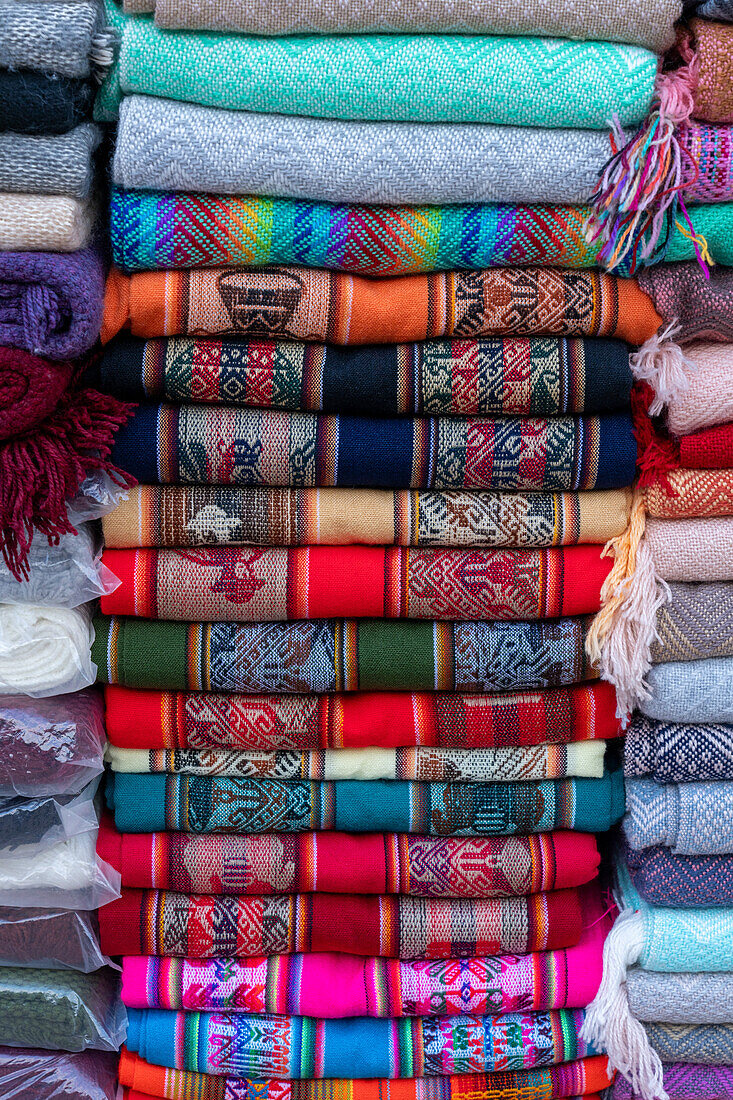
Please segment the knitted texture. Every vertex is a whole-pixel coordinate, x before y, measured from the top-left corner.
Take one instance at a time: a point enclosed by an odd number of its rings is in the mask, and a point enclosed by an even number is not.
[[[100,0],[51,0],[45,3],[34,0],[0,0],[0,66],[10,69],[47,70],[57,75],[74,78],[86,78],[91,76],[103,36],[104,14]]]
[[[31,251],[73,252],[86,247],[89,242],[93,226],[94,214],[92,204],[72,197],[0,193],[0,250]]]
[[[64,255],[42,253],[0,252],[0,343],[22,348],[52,359],[74,359],[90,349],[98,337],[103,305],[104,272],[101,254],[93,248]]]
[[[173,403],[198,402],[365,415],[488,415],[553,416],[579,412],[606,412],[629,407],[632,380],[628,346],[618,340],[499,337],[464,341],[436,340],[413,344],[375,345],[342,349],[329,345],[258,340],[238,337],[218,341],[187,337],[144,341],[136,337],[122,336],[107,346],[100,367],[100,389],[128,400],[164,399]]]
[[[53,362],[33,356],[23,350],[0,346],[0,441],[11,438],[37,426],[53,413],[71,382],[75,371],[74,364],[67,362]]]
[[[664,1086],[671,1100],[726,1100],[733,1093],[733,1070],[725,1066],[698,1066],[687,1063],[677,1063],[664,1065]],[[618,1076],[613,1087],[613,1100],[638,1100],[637,1094],[623,1077]]]
[[[636,447],[630,415],[612,414],[599,417],[558,417],[551,419],[493,419],[444,417],[433,419],[383,419],[193,405],[140,406],[116,438],[113,461],[141,482],[254,486],[258,485],[400,487],[448,489],[561,490],[620,488],[632,485],[636,464]],[[208,445],[212,438],[219,440],[215,452]]]
[[[667,1024],[645,1024],[645,1030],[651,1046],[659,1055],[663,1062],[683,1062],[697,1064],[733,1066],[733,1026],[717,1025],[692,1027]]]
[[[702,19],[694,19],[689,23],[696,63],[696,84],[694,92],[694,113],[696,118],[715,123],[733,123],[733,87],[731,86],[729,64],[733,46],[733,27],[720,22],[708,22]]]
[[[103,563],[122,583],[101,598],[101,612],[107,615],[133,615],[162,620],[255,622],[337,618],[381,618],[480,620],[532,620],[593,613],[601,609],[600,591],[612,564],[595,546],[528,550],[452,550],[327,546],[301,548],[223,548],[188,550],[104,550]]]
[[[637,713],[628,730],[624,758],[625,774],[630,777],[649,775],[660,783],[684,782],[690,780],[712,780],[733,779],[733,727],[721,724],[665,723],[651,720]]]
[[[434,692],[401,694],[380,692],[329,696],[287,695],[257,696],[138,691],[111,685],[105,688],[106,730],[111,744],[140,749],[255,749],[271,751],[284,749],[357,748],[372,746],[431,746],[455,749],[505,748],[612,738],[620,735],[620,723],[615,716],[615,691],[607,682],[598,682],[512,695],[455,695]]]
[[[30,194],[63,195],[83,199],[89,196],[93,180],[93,154],[101,139],[100,128],[86,122],[61,135],[39,136],[0,132],[0,191]]]
[[[66,133],[85,121],[91,112],[94,96],[94,87],[88,80],[61,77],[47,73],[23,71],[17,72],[0,69],[0,133],[11,131],[20,134],[47,136]]]
[[[254,488],[162,486],[138,486],[102,521],[106,547],[196,546],[249,544],[281,546],[362,544],[416,546],[540,546],[604,543],[623,533],[629,521],[630,497],[628,490],[591,491],[580,493],[511,493],[503,492],[340,489]]]
[[[378,276],[485,267],[539,265],[581,269],[596,266],[601,242],[587,243],[584,228],[590,210],[586,207],[518,206],[503,204],[435,207],[380,207],[309,203],[280,199],[222,197],[193,194],[113,191],[110,228],[114,261],[125,271],[223,266],[258,267],[269,264],[294,264]],[[733,265],[733,203],[702,206],[689,212],[695,234],[705,237],[713,260]],[[674,231],[664,254],[668,260],[688,260],[696,255],[690,236]]]
[[[652,645],[651,656],[654,663],[700,660],[733,656],[733,583],[705,584],[685,584],[675,583],[671,585],[672,600],[658,610],[656,622],[656,636]]]
[[[725,855],[733,853],[733,784],[722,782],[672,784],[660,785],[651,780],[630,778],[626,782],[627,811],[623,824],[624,833],[631,847],[638,850],[659,845],[670,847],[675,855]]]
[[[699,340],[711,340],[727,343],[733,341],[733,270],[720,266],[713,267],[707,276],[697,264],[663,264],[641,269],[638,276],[639,286],[651,299],[666,323],[681,326],[681,337],[684,341]]]
[[[648,716],[671,722],[733,723],[733,661],[729,658],[688,662],[676,662],[653,667],[648,674],[648,683],[651,690],[650,698],[640,704],[641,710]]]
[[[173,35],[159,31],[148,17],[123,20],[119,55],[97,107],[98,116],[115,117],[121,94],[139,93],[230,109],[325,118],[435,122],[464,122],[606,130],[609,117],[617,113],[622,126],[640,123],[649,110],[655,86],[657,56],[636,46],[527,37],[383,35],[267,38],[200,33]]]
[[[627,861],[634,885],[647,902],[653,905],[685,908],[730,907],[733,903],[733,859],[730,855],[696,857],[671,854],[668,848],[660,846],[637,851],[627,847]],[[662,1014],[651,1018],[673,1022],[661,1008]],[[711,1022],[710,1008],[698,1022]],[[695,1022],[692,1016],[676,1022]]]
[[[550,620],[533,623],[431,623],[372,620],[338,621],[309,621],[280,624],[193,624],[152,622],[133,618],[109,619],[96,616],[93,658],[98,667],[98,680],[124,686],[178,690],[308,694],[336,691],[410,691],[505,692],[575,683],[597,676],[585,655],[584,644],[588,621],[583,619]]]
[[[108,280],[101,337],[104,344],[124,327],[135,335],[149,337],[184,334],[229,335],[314,341],[339,345],[410,342],[446,336],[464,338],[491,335],[614,336],[640,345],[655,334],[663,321],[636,282],[605,275],[537,268],[457,272],[439,276],[410,276],[377,280],[306,268],[287,268],[258,272],[207,269],[126,276],[113,267]]]
[[[660,482],[644,490],[645,506],[648,516],[664,519],[681,519],[689,517],[728,517],[733,515],[733,470],[717,470],[713,471],[676,469],[669,472],[666,485]]]
[[[668,581],[706,582],[717,581],[733,581],[733,516],[716,518],[672,520],[646,519],[645,538],[658,575]]]
[[[733,420],[733,346],[707,342],[692,344],[685,353],[693,365],[688,378],[689,386],[667,403],[667,423],[670,431],[679,436],[691,433],[699,429]]]
[[[645,1022],[664,1022],[672,1024],[692,1024],[733,1023],[733,977],[728,973],[657,973],[634,966],[628,973],[627,980],[630,1008],[636,1018]]]
[[[434,1],[423,5],[417,10],[404,0],[381,0],[376,4],[358,0],[345,10],[333,0],[301,0],[296,4],[256,2],[244,8],[233,0],[126,0],[124,8],[135,12],[155,11],[156,23],[162,27],[227,31],[259,35],[401,33],[429,34],[444,33],[468,34],[527,35],[629,42],[661,53],[673,44],[672,24],[680,17],[680,0],[663,0],[652,11],[638,0],[618,0],[600,10],[589,0],[584,0],[570,8],[556,0],[541,0],[537,3],[518,5],[508,9],[496,0],[483,4],[462,0],[447,6]]]

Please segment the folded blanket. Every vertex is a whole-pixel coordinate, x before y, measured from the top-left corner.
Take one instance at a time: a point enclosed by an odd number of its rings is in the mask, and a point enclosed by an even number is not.
[[[579,1090],[590,1100],[594,1100],[589,1090],[605,1088],[609,1081],[605,1058],[597,1056],[542,1069],[493,1072],[487,1075],[457,1075],[436,1079],[417,1078],[378,1082],[350,1079],[344,1082],[294,1081],[269,1080],[256,1082],[257,1093],[264,1100],[318,1100],[326,1090],[345,1089],[352,1100],[369,1100],[377,1086],[380,1094],[392,1100],[430,1100],[435,1094],[437,1083],[441,1097],[450,1100],[557,1100]],[[212,1100],[226,1100],[244,1087],[249,1093],[253,1084],[241,1078],[215,1077],[151,1065],[123,1046],[120,1056],[119,1076],[122,1083],[146,1088],[150,1093],[129,1093],[126,1100],[146,1100],[147,1094],[172,1100],[195,1100],[202,1097]]]
[[[125,1012],[119,1000],[117,976],[108,968],[93,974],[82,974],[72,970],[58,970],[3,967],[0,976],[0,1038],[4,1046],[24,1047],[30,1044],[40,1048],[81,1052],[86,1050],[117,1051],[125,1033]]]
[[[733,853],[733,782],[693,782],[661,785],[652,780],[631,778],[626,781],[627,812],[623,822],[623,828],[627,841],[636,850],[658,845],[669,846],[674,854],[689,855],[720,855]]]
[[[675,584],[670,585],[671,601],[658,611],[656,622],[657,637],[652,645],[652,662],[657,663],[700,660],[733,656],[733,583],[703,584]]]
[[[638,287],[653,300],[655,308],[664,320],[665,325],[672,324],[681,328],[681,338],[686,341],[703,340],[727,343],[733,340],[733,306],[730,301],[733,290],[733,270],[718,265],[710,269],[706,276],[699,264],[684,263],[671,265],[662,264],[640,269],[637,279]]]
[[[733,1023],[733,976],[729,973],[661,973],[634,967],[628,973],[626,980],[630,1008],[634,1016],[641,1021],[688,1025],[726,1023]]]
[[[209,749],[214,748],[275,750],[417,745],[462,749],[532,746],[543,743],[564,744],[575,740],[617,738],[621,726],[615,715],[615,693],[610,683],[598,682],[511,695],[454,695],[434,692],[405,694],[384,692],[343,695],[223,695],[176,692],[136,691],[112,685],[105,687],[106,733],[112,745],[139,749]]]
[[[670,431],[679,436],[689,434],[698,430],[733,420],[733,349],[728,345],[710,342],[698,342],[685,349],[691,365],[686,388],[675,395],[667,404],[667,423]]]
[[[565,490],[630,487],[635,477],[637,449],[630,414],[620,413],[594,417],[518,418],[456,418],[388,419],[237,408],[228,406],[164,404],[138,407],[116,437],[112,460],[141,482],[228,485],[270,485],[525,490]]]
[[[91,684],[94,679],[94,667],[91,663],[90,652],[92,633],[88,616],[85,610],[41,607],[31,604],[0,604],[0,691],[9,695],[21,694],[44,697],[78,690]]]
[[[2,395],[2,406],[0,410],[0,440],[5,441],[38,427],[55,412],[78,371],[78,365],[68,361],[49,361],[32,355],[23,350],[7,347],[0,347],[0,391]]]
[[[690,1064],[721,1065],[733,1066],[733,1025],[715,1025],[691,1027],[662,1023],[660,1024],[646,1024],[645,1029],[650,1045],[664,1063],[673,1063],[682,1062]]]
[[[282,3],[256,3],[245,8],[234,0],[197,0],[124,0],[124,9],[131,12],[154,11],[157,26],[181,29],[207,29],[263,35],[374,33],[436,33],[521,35],[534,34],[552,37],[631,42],[661,53],[673,44],[672,24],[680,17],[680,0],[663,0],[650,11],[636,0],[620,0],[600,10],[588,0],[574,4],[572,8],[545,0],[527,7],[508,10],[496,0],[478,5],[463,0],[447,9],[440,3],[423,4],[418,11],[401,0],[383,0],[379,3],[354,2],[346,12],[336,3],[301,3],[294,9]]]
[[[104,770],[103,750],[105,741],[104,712],[100,695],[96,692],[76,692],[64,697],[36,700],[0,696],[0,797],[14,796],[39,797],[78,793]]]
[[[401,748],[326,749],[314,752],[233,750],[229,749],[195,749],[151,750],[108,747],[106,759],[113,771],[125,773],[208,775],[262,779],[303,780],[379,779],[436,782],[513,782],[574,777],[601,778],[604,768],[605,743],[601,741],[587,741],[561,746],[544,744],[531,747],[482,749]]]
[[[123,327],[143,338],[182,334],[219,336],[224,334],[302,340],[341,345],[408,342],[443,337],[467,338],[492,335],[611,336],[639,345],[655,335],[661,321],[649,296],[641,291],[637,282],[606,275],[539,268],[495,269],[430,276],[407,276],[380,281],[326,271],[302,267],[263,272],[202,269],[128,276],[113,268],[108,278],[101,338],[105,344]],[[730,327],[733,340],[733,312]]]
[[[733,91],[730,80],[729,63],[733,45],[733,26],[696,18],[690,21],[690,46],[695,59],[694,116],[699,119],[716,123],[733,123]]]
[[[666,484],[659,482],[644,490],[646,516],[664,519],[683,519],[689,517],[733,516],[733,469],[712,471],[675,469],[668,472]]]
[[[561,1010],[549,1013],[518,1013],[496,1016],[426,1017],[408,1021],[360,1018],[319,1020],[292,1016],[197,1013],[130,1009],[126,1045],[156,1063],[195,1072],[290,1079],[335,1077],[382,1078],[418,1077],[527,1068],[558,1063],[596,1053],[577,1036],[584,1018],[582,1010]],[[186,1035],[196,1035],[195,1041],[185,1040]]]
[[[733,725],[659,722],[637,714],[627,731],[624,755],[625,773],[627,777],[650,776],[660,783],[685,782],[691,780],[716,780],[733,779]]]
[[[694,0],[697,15],[703,18],[715,20],[729,21],[733,21],[733,3],[729,0]]]
[[[671,854],[669,848],[659,846],[638,851],[626,846],[626,856],[632,880],[637,890],[650,905],[681,908],[733,907],[733,859],[729,856],[706,856],[696,857]],[[663,1020],[671,1020],[666,1014],[655,1018]]]
[[[716,469],[733,467],[733,423],[727,423],[723,425],[707,429],[682,437],[679,442],[679,465],[695,469]]]
[[[124,886],[175,890],[186,893],[235,894],[301,893],[314,891],[351,894],[390,894],[442,897],[489,897],[512,896],[581,885],[596,876],[600,859],[594,836],[561,832],[532,837],[450,839],[377,834],[357,836],[345,833],[222,835],[205,836],[179,833],[120,834],[106,819],[100,827],[97,846],[99,856],[120,871]]]
[[[353,955],[412,959],[525,953],[574,946],[579,942],[583,923],[576,889],[504,899],[473,899],[417,898],[395,895],[381,896],[314,894],[255,897],[191,895],[161,891],[123,889],[121,898],[101,908],[99,915],[102,950],[109,955],[143,954],[187,958],[245,957],[302,952],[343,952]]]
[[[688,1063],[674,1063],[664,1065],[664,1088],[670,1100],[728,1100],[733,1088],[733,1069],[722,1065],[714,1066],[692,1065]],[[623,1077],[617,1077],[612,1092],[613,1100],[639,1100],[638,1094],[634,1093],[628,1082]]]
[[[32,1090],[33,1100],[58,1100],[60,1089],[64,1090],[69,1100],[114,1100],[117,1077],[117,1054],[92,1051],[70,1053],[32,1048],[12,1047],[0,1047],[0,1080],[4,1088],[12,1097],[12,1090]]]
[[[50,253],[0,252],[0,343],[22,348],[53,359],[74,359],[92,347],[98,337],[102,315],[104,284],[104,272],[101,254],[94,247],[64,255]],[[67,0],[73,6],[80,0]]]
[[[9,69],[47,70],[59,76],[83,78],[101,74],[112,63],[114,38],[105,23],[103,8],[99,0],[0,0],[0,66]]]
[[[89,243],[95,219],[95,210],[90,202],[63,195],[45,195],[0,193],[0,250],[28,251],[73,252],[86,247]],[[76,4],[80,0],[68,0]]]
[[[231,109],[277,114],[354,119],[490,123],[497,125],[568,127],[604,130],[611,115],[618,114],[622,126],[640,122],[648,112],[655,87],[657,56],[639,47],[598,42],[484,36],[453,38],[436,34],[269,38],[196,33],[173,35],[159,30],[149,18],[127,18],[115,13],[121,39],[119,54],[97,104],[97,115],[106,121],[115,118],[121,95],[140,93]],[[337,84],[329,76],[336,70],[342,75]]]
[[[259,487],[173,486],[135,486],[112,512],[102,518],[105,542],[107,548],[168,546],[173,547],[251,544],[274,546],[363,544],[413,546],[495,546],[542,547],[555,545],[602,544],[624,533],[629,520],[631,493],[627,490],[615,490],[559,493],[337,489]]]
[[[336,831],[353,832],[395,832],[442,836],[502,836],[545,832],[563,828],[586,832],[605,831],[621,818],[624,807],[624,786],[621,771],[607,772],[602,779],[576,779],[504,784],[422,783],[399,781],[298,781],[252,780],[219,777],[112,773],[106,790],[119,832],[149,832],[172,830],[199,833],[236,833]],[[683,815],[676,834],[671,834],[676,822],[662,816],[661,806],[657,814],[661,825],[684,852],[691,845],[717,852],[726,851],[727,827],[719,837],[706,838],[705,824],[692,825]],[[683,813],[691,801],[685,784],[681,797]],[[646,830],[651,837],[656,821],[652,817]]]
[[[87,80],[62,77],[49,73],[0,69],[0,134],[11,130],[16,134],[47,136],[66,133],[85,121],[91,113],[95,92],[94,85]]]
[[[645,537],[658,577],[668,581],[702,582],[733,581],[733,515],[719,518],[679,519],[674,520],[647,518],[645,529]],[[679,597],[675,585],[675,598]]]
[[[575,684],[598,675],[585,655],[584,644],[589,622],[584,618],[528,623],[478,623],[387,622],[379,620],[307,621],[282,624],[194,624],[151,622],[132,618],[107,618],[97,615],[94,622],[96,636],[92,648],[100,682],[125,686],[177,690],[306,694],[342,691],[407,691],[504,692]]]
[[[653,667],[648,676],[650,697],[639,705],[642,712],[650,717],[672,722],[733,723],[733,661],[729,657],[691,662],[674,662]]]
[[[242,960],[128,957],[123,960],[122,998],[127,1007],[285,1014],[326,1017],[392,1017],[480,1015],[586,1007],[597,991],[602,969],[602,946],[610,919],[591,925],[588,920],[603,915],[599,892],[584,892],[584,915],[587,921],[579,945],[557,951],[514,956],[443,960],[392,960],[320,953],[258,957]]]
[[[460,341],[448,340],[342,348],[335,346],[235,337],[216,341],[193,337],[148,340],[122,335],[107,346],[99,368],[101,389],[129,400],[161,399],[176,403],[198,402],[363,415],[493,415],[550,416],[587,412],[606,412],[629,407],[633,378],[629,363],[629,348],[621,341],[603,339],[498,337]]]
[[[590,211],[587,206],[519,205],[506,204],[389,207],[319,203],[255,197],[236,197],[169,192],[112,190],[110,224],[113,259],[123,271],[230,266],[249,268],[272,264],[295,264],[383,277],[415,273],[496,267],[536,265],[581,268],[599,266],[600,241],[587,242],[584,229]],[[718,262],[733,264],[733,203],[697,207],[689,213],[695,235],[706,239],[711,256]],[[695,249],[689,234],[673,231],[664,253],[668,261],[694,259]],[[635,265],[621,264],[622,274]]]
[[[0,191],[44,195],[61,195],[85,199],[90,196],[94,172],[93,156],[101,138],[100,128],[90,123],[84,123],[63,134],[36,136],[19,133],[0,133]]]
[[[293,548],[204,548],[196,550],[105,550],[102,562],[121,583],[101,598],[101,612],[107,615],[132,615],[161,620],[258,622],[349,617],[474,620],[533,620],[598,612],[601,588],[612,564],[599,547],[586,546],[540,550],[441,550],[392,547],[320,547]]]

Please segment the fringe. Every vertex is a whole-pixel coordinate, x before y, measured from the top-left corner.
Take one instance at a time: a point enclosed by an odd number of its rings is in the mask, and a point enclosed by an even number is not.
[[[681,333],[680,325],[674,322],[669,324],[652,337],[630,357],[630,365],[633,376],[639,382],[645,382],[651,387],[654,395],[648,406],[648,414],[652,416],[660,415],[666,406],[689,389],[690,383],[689,375],[697,370],[696,366],[684,353],[677,340]]]
[[[90,64],[95,81],[101,85],[107,73],[114,63],[117,50],[120,42],[120,36],[117,30],[111,26],[107,26],[93,35],[91,41],[90,56]]]

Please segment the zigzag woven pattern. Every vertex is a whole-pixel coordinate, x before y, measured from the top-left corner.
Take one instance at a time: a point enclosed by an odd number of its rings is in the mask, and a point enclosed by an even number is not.
[[[693,780],[714,780],[733,779],[733,726],[721,724],[661,722],[636,714],[627,734],[624,757],[625,775],[630,776],[650,776],[660,783],[672,783]]]
[[[733,583],[705,584],[677,584],[670,585],[672,600],[658,611],[656,624],[657,636],[652,646],[652,660],[656,663],[699,660],[733,656]]]

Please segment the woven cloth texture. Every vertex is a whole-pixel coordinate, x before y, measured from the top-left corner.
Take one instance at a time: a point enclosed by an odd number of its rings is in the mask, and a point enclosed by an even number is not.
[[[61,195],[45,195],[0,193],[0,250],[29,251],[72,252],[85,248],[89,243],[94,221],[94,206],[87,201]]]
[[[580,833],[559,832],[539,836],[444,838],[382,834],[312,833],[301,834],[203,835],[183,833],[121,834],[107,821],[102,821],[97,846],[99,856],[118,870],[126,887],[166,889],[189,893],[265,895],[314,892],[354,894],[389,894],[441,897],[486,897],[521,896],[535,892],[582,885],[596,876],[600,857],[594,837]],[[330,1015],[352,1015],[339,1012],[337,1000]]]
[[[672,265],[662,264],[640,269],[638,283],[641,289],[648,294],[665,323],[680,325],[682,341],[709,340],[727,343],[733,342],[733,270],[717,265],[710,269],[708,278],[697,263],[683,263]]]
[[[733,1069],[721,1065],[713,1066],[693,1065],[689,1063],[674,1063],[664,1065],[664,1087],[671,1100],[726,1100],[733,1092]],[[618,1074],[614,1084],[612,1094],[613,1100],[640,1100],[628,1082]]]
[[[628,730],[625,744],[624,761],[625,773],[627,777],[650,776],[660,783],[685,782],[691,780],[733,780],[733,726],[720,723],[705,724],[660,722],[637,713]]]
[[[733,661],[729,657],[690,662],[686,661],[657,665],[650,670],[647,678],[651,694],[649,699],[642,701],[640,708],[647,716],[673,722],[733,723]]]
[[[657,69],[656,54],[636,46],[531,37],[408,35],[309,36],[282,38],[249,37],[210,33],[165,34],[148,17],[126,18],[114,13],[121,39],[117,61],[107,78],[95,109],[102,120],[115,118],[121,94],[140,93],[231,109],[278,114],[379,121],[466,122],[558,128],[569,127],[605,130],[610,116],[617,113],[622,126],[637,124],[648,113],[653,94]]]
[[[159,546],[174,547],[247,544],[284,546],[361,544],[417,546],[540,546],[604,543],[624,532],[631,511],[629,490],[590,491],[579,493],[513,493],[503,492],[340,489],[256,488],[161,486],[138,486],[102,521],[106,547]]]
[[[61,77],[52,74],[27,71],[13,71],[0,69],[0,133],[12,132],[45,137],[66,133],[85,121],[91,113],[94,96],[94,85],[87,80]]]
[[[615,691],[609,683],[599,682],[511,695],[453,695],[446,693],[364,693],[356,695],[293,695],[257,696],[141,691],[110,685],[105,688],[106,730],[111,744],[139,749],[214,748],[276,750],[282,749],[359,748],[374,746],[431,746],[458,749],[502,748],[614,738],[620,735],[620,723],[615,716]]]
[[[92,347],[98,337],[103,305],[104,273],[101,253],[92,248],[66,254],[31,252],[0,252],[0,343],[28,350],[34,354],[55,359],[74,359]]]
[[[134,336],[120,336],[106,347],[100,367],[99,388],[127,400],[163,399],[175,403],[193,402],[368,415],[492,415],[551,416],[584,412],[607,412],[629,407],[632,380],[627,344],[606,339],[500,337],[342,348],[321,344],[233,337],[224,340],[178,337],[146,341]]]
[[[704,0],[697,8],[697,13],[700,17],[713,20],[729,21],[733,21],[733,3],[729,0]]]
[[[679,444],[679,460],[681,466],[700,469],[733,469],[733,421],[681,437]]]
[[[596,417],[516,418],[494,419],[485,418],[385,419],[199,405],[140,405],[116,437],[112,461],[141,482],[251,486],[264,485],[336,487],[474,489],[562,491],[629,487],[634,480],[637,450],[630,415],[619,413]]]
[[[644,1028],[651,1046],[659,1055],[664,1063],[684,1062],[693,1064],[733,1066],[733,1026],[720,1024],[716,1025],[691,1027],[683,1025],[662,1024],[646,1024]]]
[[[508,266],[539,265],[586,269],[596,266],[601,242],[587,243],[584,228],[590,209],[583,206],[515,206],[506,203],[439,207],[382,207],[300,202],[289,200],[151,191],[114,192],[111,201],[110,229],[114,261],[125,271],[223,266],[252,267],[295,264],[381,277],[426,272]],[[733,265],[733,202],[699,206],[688,211],[694,234],[705,238],[715,262]],[[674,230],[664,252],[667,261],[687,261],[696,255],[689,234]]]
[[[678,519],[670,520],[647,518],[645,536],[658,575],[668,581],[695,582],[733,581],[733,517],[729,515],[721,518]]]
[[[526,550],[460,550],[325,546],[298,548],[202,548],[194,550],[105,550],[102,563],[122,582],[114,591],[101,596],[101,612],[107,615],[135,615],[158,620],[258,622],[336,618],[382,618],[472,620],[530,620],[596,613],[601,607],[601,587],[612,565],[596,546]]]
[[[658,1022],[684,1025],[733,1023],[733,976],[728,973],[658,973],[632,966],[626,978],[631,1011],[636,1018],[644,1022]]]
[[[699,517],[728,517],[733,515],[733,470],[694,470],[676,469],[669,472],[666,485],[660,482],[644,490],[647,516],[663,519],[680,519]]]
[[[670,585],[671,600],[658,611],[656,621],[656,636],[651,648],[651,656],[654,663],[701,660],[733,656],[733,583],[690,584],[674,583]]]
[[[466,338],[491,335],[612,336],[640,345],[656,333],[662,319],[636,281],[591,273],[543,268],[498,269],[378,280],[303,267],[260,271],[209,269],[141,273],[127,277],[114,267],[108,278],[101,338],[105,344],[123,327],[144,338],[172,335],[231,335],[302,340],[334,344],[399,343],[444,337]]]
[[[693,343],[685,352],[694,367],[689,373],[689,386],[667,404],[667,424],[670,431],[679,436],[691,433],[703,428],[733,420],[733,346],[710,342]]]
[[[454,899],[395,896],[311,894],[255,897],[194,895],[170,892],[123,889],[121,898],[99,910],[102,951],[109,955],[160,955],[185,958],[237,958],[311,951],[337,951],[352,955],[394,958],[449,958],[532,952],[574,946],[580,939],[583,924],[577,890],[572,889],[518,898],[492,899]]]
[[[7,69],[45,70],[60,76],[75,78],[88,78],[92,73],[92,65],[100,34],[104,27],[104,13],[100,0],[0,0],[0,66]]]
[[[102,137],[98,127],[90,123],[83,123],[62,135],[39,136],[0,132],[0,191],[30,194],[63,195],[83,199],[88,198],[93,184],[93,155]]]
[[[363,780],[328,782],[253,780],[221,777],[114,773],[107,797],[114,810],[116,827],[122,832],[151,832],[169,830],[206,833],[299,832],[338,830],[348,832],[395,832],[447,836],[463,835],[492,836],[545,832],[568,827],[582,832],[607,830],[622,816],[624,796],[622,775],[618,770],[599,779],[572,779],[518,783],[490,784],[384,782]]]
[[[718,856],[697,856],[673,855],[667,847],[659,846],[636,851],[626,846],[626,856],[633,883],[640,894],[651,905],[666,907],[689,908],[731,907],[733,903],[733,859],[730,855]],[[710,1022],[711,1017],[709,1013],[697,1021],[691,1018],[674,1022]],[[667,1021],[671,1019],[661,1009],[662,1014],[651,1018]]]
[[[713,123],[733,123],[733,86],[730,79],[730,58],[733,51],[733,26],[720,22],[709,22],[703,19],[694,19],[689,22],[696,62],[696,73],[694,95],[694,114],[696,118]]]
[[[670,848],[675,855],[727,855],[733,853],[733,784],[726,782],[691,782],[679,784],[660,784],[648,779],[629,778],[626,782],[626,798],[627,812],[623,822],[624,834],[630,846],[637,850],[661,845]]]

